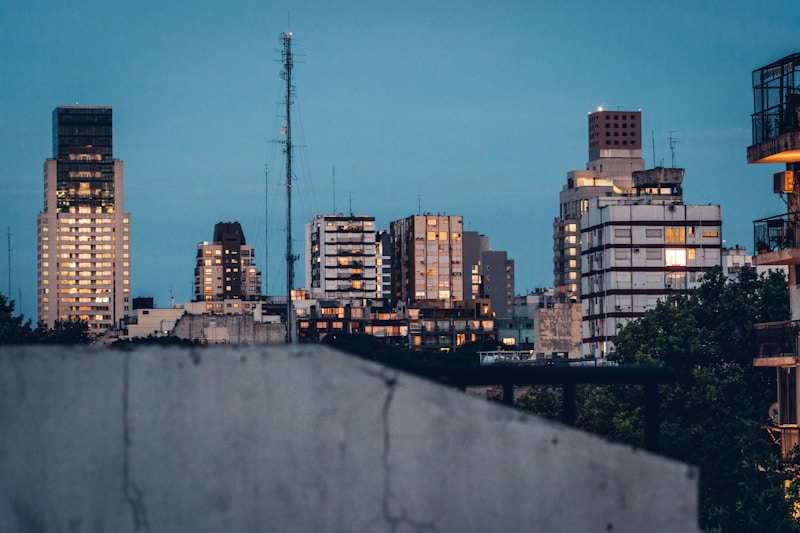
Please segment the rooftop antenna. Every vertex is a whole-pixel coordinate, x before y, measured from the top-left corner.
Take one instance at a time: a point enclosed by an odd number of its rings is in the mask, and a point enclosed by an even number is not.
[[[418,194],[418,215],[421,215],[421,195]]]
[[[7,243],[8,265],[8,296],[9,300],[12,296],[11,291],[11,238],[12,234],[10,230],[10,224],[7,228]]]
[[[349,212],[351,217],[353,216],[352,201],[352,191],[348,191],[349,201]]]
[[[654,133],[652,129],[651,131],[652,153],[653,155],[653,166],[655,169],[656,165],[656,155],[655,148]]]
[[[677,137],[673,136],[674,132],[670,131],[668,137],[669,145],[671,152],[671,160],[672,168],[675,168],[676,164],[675,159],[675,148],[678,142]]]
[[[294,283],[294,264],[298,257],[292,250],[292,217],[291,213],[292,165],[291,110],[295,88],[292,83],[292,73],[294,62],[292,50],[292,32],[288,31],[280,34],[279,40],[283,45],[281,59],[284,67],[280,77],[286,82],[285,93],[285,99],[286,123],[283,129],[285,134],[284,151],[286,162],[286,184],[287,202],[286,225],[286,265],[287,275],[286,279],[287,301],[287,331],[286,340],[288,345],[293,342],[292,321],[293,308],[292,301],[292,291]]]
[[[261,282],[264,289],[264,296],[269,296],[269,279],[267,269],[267,261],[269,258],[267,251],[269,243],[269,163],[264,166],[264,250],[264,273],[261,277]]]

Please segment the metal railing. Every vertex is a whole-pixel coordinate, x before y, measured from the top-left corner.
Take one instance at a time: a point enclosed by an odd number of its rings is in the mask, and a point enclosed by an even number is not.
[[[392,365],[397,368],[440,383],[462,389],[471,386],[501,385],[503,392],[503,404],[514,406],[514,386],[539,384],[561,385],[563,390],[561,422],[574,426],[576,419],[576,384],[595,384],[608,385],[619,384],[640,385],[644,387],[643,401],[645,410],[644,431],[644,448],[657,453],[659,446],[659,401],[658,386],[675,381],[675,370],[665,366],[636,365],[614,366],[554,366],[542,365],[520,366],[488,366],[478,367],[434,364]]]
[[[800,219],[800,213],[789,213],[761,219],[753,221],[755,250],[759,253],[772,252],[794,247],[795,245],[795,228],[792,222]]]
[[[758,358],[769,357],[792,356],[798,355],[798,335],[800,335],[800,321],[795,320],[793,321],[788,320],[784,321],[754,324],[756,342],[759,347]]]

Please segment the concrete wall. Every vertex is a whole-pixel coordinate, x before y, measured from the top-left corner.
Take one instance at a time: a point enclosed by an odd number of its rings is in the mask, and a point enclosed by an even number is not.
[[[440,531],[696,531],[697,472],[694,468],[603,440],[315,345],[284,347],[216,347],[168,350],[147,348],[131,352],[32,347],[0,349],[0,531],[128,532],[133,531]]]
[[[540,352],[547,355],[557,352],[567,352],[569,358],[581,358],[580,350],[582,341],[581,332],[581,303],[566,303],[564,304],[556,304],[551,308],[536,309],[534,313],[534,332],[535,352]]]
[[[186,314],[179,319],[170,335],[184,339],[195,340],[210,344],[229,344],[280,343],[285,342],[285,325],[278,323],[267,323],[255,322],[252,315],[231,314],[219,315],[204,314],[200,315]]]

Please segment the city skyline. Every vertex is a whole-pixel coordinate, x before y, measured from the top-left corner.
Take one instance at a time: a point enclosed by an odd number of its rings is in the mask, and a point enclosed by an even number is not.
[[[495,9],[474,1],[460,4],[458,9],[422,4],[336,6],[315,2],[268,7],[235,0],[223,10],[209,1],[183,6],[146,2],[133,7],[117,1],[100,13],[86,3],[58,6],[38,0],[3,9],[0,22],[5,88],[0,117],[5,193],[0,198],[0,231],[11,234],[11,257],[0,252],[0,291],[17,301],[16,311],[36,320],[36,214],[41,210],[42,160],[50,153],[51,111],[58,105],[112,106],[115,118],[114,155],[126,165],[126,211],[131,213],[132,297],[152,296],[159,307],[191,299],[196,244],[209,238],[209,227],[222,220],[239,220],[253,247],[269,294],[283,294],[283,164],[279,146],[282,105],[278,35],[290,27],[295,36],[297,102],[294,249],[302,250],[302,225],[319,214],[351,211],[376,217],[376,229],[388,228],[389,222],[423,212],[464,216],[464,231],[481,231],[516,262],[517,294],[553,284],[552,221],[558,214],[558,195],[569,171],[583,168],[588,159],[585,115],[598,107],[641,110],[645,166],[673,163],[667,136],[676,137],[675,163],[686,170],[688,204],[721,204],[726,246],[742,245],[752,252],[752,220],[780,213],[784,208],[769,186],[774,167],[746,164],[752,105],[751,70],[796,51],[791,29],[800,7],[793,2],[773,2],[765,7],[741,1],[715,6],[650,6],[637,2],[598,2],[542,7],[513,2]]]

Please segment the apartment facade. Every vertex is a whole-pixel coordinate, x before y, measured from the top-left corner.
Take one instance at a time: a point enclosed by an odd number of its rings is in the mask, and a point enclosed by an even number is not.
[[[717,205],[686,205],[672,201],[660,201],[656,196],[631,196],[627,197],[600,197],[591,200],[581,220],[581,255],[582,353],[583,357],[602,358],[613,348],[613,339],[620,328],[629,321],[638,318],[671,295],[685,293],[699,285],[704,271],[721,263],[721,208]],[[663,169],[679,172],[683,169]]]
[[[376,253],[379,247],[376,242],[375,217],[363,215],[320,215],[305,224],[306,270],[306,286],[311,297],[317,299],[376,299],[383,288],[379,275],[383,273],[383,256]]]
[[[53,112],[53,156],[44,162],[44,206],[37,219],[37,319],[49,327],[62,320],[85,320],[91,333],[98,334],[116,325],[130,313],[130,214],[124,212],[123,163],[113,157],[112,107],[76,106],[59,106]]]
[[[260,299],[261,289],[261,274],[256,267],[255,252],[246,242],[245,236],[239,222],[219,222],[214,227],[213,242],[204,241],[197,244],[196,263],[194,273],[194,302],[207,302],[208,312],[215,312],[213,302],[219,303],[228,300],[241,300],[252,301]]]
[[[463,304],[464,299],[463,230],[463,220],[461,216],[436,215],[415,215],[391,222],[390,228],[392,251],[392,288],[394,301],[414,302],[425,305],[433,305],[443,308],[453,308]]]

